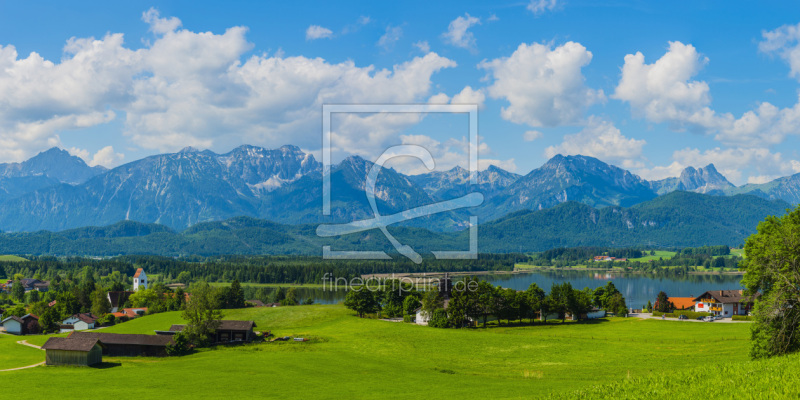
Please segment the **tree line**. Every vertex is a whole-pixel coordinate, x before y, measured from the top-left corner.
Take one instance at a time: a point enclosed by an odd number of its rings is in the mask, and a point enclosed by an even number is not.
[[[362,317],[368,314],[378,313],[382,317],[403,317],[408,322],[418,309],[429,319],[428,326],[444,328],[460,328],[481,320],[485,328],[489,317],[495,318],[498,323],[516,321],[522,322],[526,319],[532,323],[537,317],[545,321],[549,315],[555,315],[563,322],[570,314],[581,320],[594,306],[621,315],[627,315],[627,306],[621,292],[609,281],[604,287],[576,289],[568,282],[553,285],[548,293],[533,282],[525,292],[497,286],[469,276],[453,284],[449,292],[434,288],[422,292],[408,284],[394,280],[386,281],[376,290],[370,290],[368,285],[354,288],[347,293],[344,305]]]

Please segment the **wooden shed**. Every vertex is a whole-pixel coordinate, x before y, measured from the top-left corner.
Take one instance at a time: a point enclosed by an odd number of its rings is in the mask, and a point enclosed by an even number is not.
[[[234,343],[249,342],[255,339],[256,336],[253,330],[256,326],[255,321],[225,320],[221,320],[212,337],[211,336],[211,341],[215,343]],[[171,332],[182,332],[186,325],[173,325],[169,328]],[[165,332],[160,333],[165,335]]]
[[[99,341],[102,345],[103,354],[110,356],[129,356],[134,357],[138,356],[157,357],[166,356],[166,345],[174,344],[172,336],[133,334],[124,334],[106,333],[86,331],[77,331],[70,334],[69,339],[93,339]]]
[[[51,337],[41,348],[46,351],[46,365],[58,365],[89,366],[94,365],[102,362],[102,348],[98,340],[86,338],[82,339],[55,337]]]

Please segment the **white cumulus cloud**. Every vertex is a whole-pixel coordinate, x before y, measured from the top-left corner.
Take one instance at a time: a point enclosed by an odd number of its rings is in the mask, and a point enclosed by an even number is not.
[[[771,31],[762,31],[762,40],[759,44],[759,50],[766,54],[777,55],[790,65],[790,76],[800,80],[800,23],[796,25],[785,25]]]
[[[529,11],[538,16],[548,11],[553,11],[557,6],[557,0],[531,0],[526,7]]]
[[[545,155],[549,158],[557,154],[570,155],[582,155],[591,156],[607,162],[620,164],[626,168],[641,166],[642,150],[647,141],[625,137],[611,122],[595,117],[591,117],[586,125],[579,133],[564,135],[562,143],[556,146],[550,146],[545,149]]]
[[[473,33],[468,31],[474,25],[480,24],[480,18],[470,16],[469,14],[465,14],[465,16],[460,16],[449,23],[448,30],[441,35],[444,38],[445,42],[457,47],[468,49],[475,49],[476,41]]]
[[[306,31],[306,40],[314,40],[326,38],[332,38],[333,33],[330,29],[317,25],[310,25]]]
[[[501,116],[505,119],[518,124],[526,124],[534,127],[545,126],[554,126],[577,123],[583,116],[585,111],[589,106],[605,99],[603,91],[587,88],[581,69],[590,63],[593,54],[577,42],[568,42],[557,47],[537,43],[520,45],[511,56],[482,62],[478,66],[488,71],[492,82],[487,91],[491,97],[505,99],[510,104],[502,109]]]

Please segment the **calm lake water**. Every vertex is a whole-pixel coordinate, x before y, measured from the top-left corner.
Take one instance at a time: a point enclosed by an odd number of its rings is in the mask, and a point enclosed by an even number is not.
[[[670,297],[683,297],[698,296],[708,290],[741,289],[741,275],[709,275],[663,276],[652,274],[638,274],[610,273],[602,271],[542,271],[520,274],[485,275],[477,278],[486,280],[496,286],[518,290],[525,290],[534,282],[548,293],[553,284],[570,282],[574,288],[581,289],[588,287],[593,289],[612,281],[625,298],[629,308],[641,308],[646,305],[648,300],[654,302],[658,292],[664,290]],[[320,288],[297,288],[299,299],[313,298],[317,304],[334,304],[344,300],[346,291],[333,291]]]
[[[543,271],[523,274],[486,276],[486,279],[494,285],[517,290],[526,290],[531,283],[535,283],[548,292],[553,284],[568,282],[575,288],[580,289],[587,287],[594,289],[611,281],[624,296],[629,307],[638,309],[646,305],[648,300],[654,303],[659,291],[665,291],[669,297],[692,297],[701,295],[704,291],[715,290],[727,290],[742,289],[740,275],[699,275],[677,276],[660,276],[653,274],[639,274],[609,273],[601,271]]]

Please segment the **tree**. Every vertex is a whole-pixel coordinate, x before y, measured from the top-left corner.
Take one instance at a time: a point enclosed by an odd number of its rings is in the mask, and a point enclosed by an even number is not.
[[[167,344],[165,351],[168,356],[178,356],[188,354],[190,350],[189,344],[189,340],[187,336],[184,332],[179,332],[173,336],[173,343]]]
[[[739,266],[746,271],[742,282],[746,289],[745,294],[755,299],[755,307],[752,312],[754,323],[751,328],[751,358],[762,358],[786,354],[800,350],[800,206],[794,210],[781,217],[770,216],[759,224],[756,233],[748,238],[745,245],[745,257]]]
[[[175,280],[178,282],[182,283],[187,284],[191,282],[191,274],[187,271],[181,271]]]
[[[551,312],[557,312],[562,319],[562,323],[566,320],[566,315],[569,310],[571,298],[574,294],[574,290],[569,282],[565,282],[561,284],[553,284],[549,296],[549,307]]]
[[[362,319],[364,315],[370,313],[377,312],[379,308],[379,304],[375,297],[373,292],[364,287],[356,287],[347,292],[345,297],[344,306],[356,312]]]
[[[286,291],[286,295],[285,297],[280,303],[285,306],[294,306],[299,304],[296,288],[292,287]]]
[[[421,301],[422,305],[422,312],[426,314],[428,317],[432,316],[435,310],[444,308],[444,299],[441,294],[438,290],[429,290],[424,293]]]
[[[286,292],[284,288],[279,286],[275,291],[272,303],[280,303],[284,300],[286,296]]]
[[[544,301],[546,297],[544,290],[539,287],[536,283],[532,283],[529,287],[525,292],[526,300],[532,316],[538,312],[542,311]]]
[[[128,300],[130,302],[131,306],[137,308],[152,307],[160,300],[160,296],[155,289],[151,288],[147,289],[141,289],[137,291],[130,296]]]
[[[420,301],[421,295],[416,291],[415,291],[406,296],[403,302],[403,310],[406,315],[410,315],[414,314],[417,309],[422,306]]]
[[[580,316],[588,313],[591,309],[592,301],[592,289],[586,288],[583,290],[573,290],[571,295],[568,295],[567,302],[568,311],[572,314],[573,320],[578,320],[582,317]]]
[[[241,287],[239,280],[234,280],[231,284],[229,291],[227,292],[226,305],[227,308],[245,308],[245,301],[244,294]]]
[[[184,330],[187,335],[189,340],[196,345],[201,346],[209,343],[211,336],[219,326],[222,315],[220,308],[220,302],[217,291],[205,282],[202,282],[193,286],[190,300],[187,304],[182,316],[188,323]]]
[[[654,308],[657,311],[665,313],[672,311],[670,307],[670,302],[668,301],[668,297],[666,293],[661,290],[657,296],[656,302]]]
[[[96,317],[100,317],[108,313],[111,309],[111,305],[104,290],[98,289],[93,292],[91,296],[92,305],[91,309],[91,313],[95,315]]]
[[[28,304],[35,303],[39,301],[40,301],[40,292],[37,290],[32,290],[26,293],[25,294],[25,303]]]
[[[39,315],[39,320],[38,322],[41,333],[54,333],[59,331],[59,326],[61,321],[60,316],[56,310],[52,307],[48,307],[47,310]]]
[[[615,295],[608,299],[606,304],[605,309],[612,312],[618,316],[627,316],[628,309],[624,298],[621,293],[616,293]]]
[[[648,302],[646,306],[646,309],[651,312],[653,311],[652,308],[652,304],[650,300],[648,300]]]
[[[487,318],[491,314],[495,304],[496,288],[488,282],[484,281],[480,281],[476,290],[477,298],[476,313],[480,315],[483,319],[483,326],[485,329],[487,322]]]
[[[13,283],[12,284],[12,291],[11,293],[13,298],[18,302],[24,302],[25,290],[21,283],[19,279],[15,279]]]

